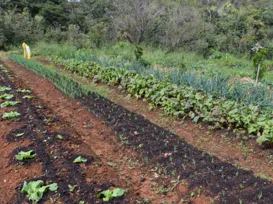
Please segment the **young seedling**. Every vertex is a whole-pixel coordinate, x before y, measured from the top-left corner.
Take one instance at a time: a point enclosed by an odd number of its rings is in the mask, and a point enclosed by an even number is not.
[[[12,112],[8,112],[4,113],[3,114],[2,118],[5,119],[12,119],[21,115],[20,113],[11,111]]]
[[[33,150],[31,150],[26,152],[22,151],[20,152],[15,156],[17,160],[21,161],[27,159],[31,159],[36,157],[36,154],[33,153]]]
[[[24,98],[22,99],[31,99],[35,97],[30,95],[26,95],[22,97]]]
[[[121,196],[123,196],[125,192],[123,189],[120,188],[116,188],[112,190],[106,190],[98,194],[97,193],[97,198],[103,198],[103,201],[109,201]]]
[[[63,136],[61,135],[57,135],[56,138],[61,140],[62,138],[63,140]]]
[[[69,186],[69,191],[72,192],[74,191],[77,186],[78,185],[70,185],[69,183],[68,188]]]
[[[74,163],[83,163],[87,162],[87,159],[85,159],[80,156],[76,158],[73,162]]]
[[[32,93],[32,91],[24,89],[18,89],[17,92],[24,93],[28,93],[28,94]]]
[[[6,101],[4,102],[0,105],[1,108],[12,106],[14,106],[22,102],[18,101]]]
[[[14,136],[18,137],[21,137],[25,134],[23,133],[19,133]]]
[[[0,99],[9,100],[15,96],[12,94],[5,94],[7,93],[0,95]]]
[[[22,190],[21,188],[21,193],[25,193],[27,194],[27,198],[35,204],[42,199],[44,192],[45,194],[48,190],[49,189],[51,191],[56,191],[58,188],[58,184],[56,183],[51,184],[46,186],[44,186],[44,182],[41,180],[37,180],[39,181],[32,181],[28,183],[25,180],[24,183]]]
[[[3,86],[0,87],[0,92],[8,91],[13,90],[11,88]]]

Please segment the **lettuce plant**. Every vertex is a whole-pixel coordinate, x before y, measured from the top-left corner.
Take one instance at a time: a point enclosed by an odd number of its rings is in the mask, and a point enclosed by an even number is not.
[[[31,159],[36,157],[36,154],[33,153],[33,150],[31,150],[26,152],[22,151],[20,152],[15,156],[17,160],[21,161],[27,159]]]
[[[120,197],[120,196],[124,195],[125,191],[123,189],[119,188],[114,188],[113,190],[109,190],[109,189],[102,192],[98,194],[97,193],[97,198],[103,198],[103,201],[109,201],[115,199],[116,197]]]
[[[5,119],[12,119],[21,115],[21,114],[17,112],[12,111],[10,112],[3,113],[3,114],[2,118]]]
[[[12,106],[14,106],[22,102],[18,101],[6,101],[4,102],[0,105],[1,108]]]
[[[38,180],[36,181],[32,181],[28,183],[25,180],[24,182],[22,190],[21,188],[21,193],[25,193],[27,194],[27,198],[35,204],[42,199],[44,192],[45,194],[48,190],[49,189],[51,191],[55,191],[58,189],[58,185],[59,184],[55,183],[48,185],[44,186],[44,182],[42,180]]]

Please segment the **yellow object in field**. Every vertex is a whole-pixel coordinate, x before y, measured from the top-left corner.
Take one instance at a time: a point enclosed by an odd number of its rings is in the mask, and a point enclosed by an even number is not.
[[[26,59],[30,59],[31,55],[31,52],[29,46],[25,43],[23,43],[22,46],[24,50],[24,58]]]

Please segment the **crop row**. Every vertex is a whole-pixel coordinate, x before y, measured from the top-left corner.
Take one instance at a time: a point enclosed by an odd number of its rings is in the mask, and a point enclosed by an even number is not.
[[[0,63],[0,109],[4,110],[8,108],[12,110],[11,112],[4,112],[1,116],[2,120],[23,121],[26,117],[26,115],[31,115],[29,123],[16,130],[12,130],[6,137],[9,142],[14,141],[20,141],[31,138],[32,144],[27,147],[17,147],[13,156],[12,154],[12,160],[21,165],[30,164],[30,162],[35,162],[42,158],[43,168],[46,172],[43,172],[43,175],[40,179],[32,178],[29,182],[25,180],[23,184],[20,188],[20,194],[17,199],[25,200],[22,194],[26,194],[26,198],[32,203],[36,203],[40,202],[48,191],[55,192],[54,196],[63,191],[64,182],[60,182],[61,189],[59,189],[58,183],[54,183],[47,185],[44,180],[52,180],[47,177],[48,173],[52,171],[51,167],[55,167],[54,160],[58,158],[60,160],[61,158],[58,153],[66,152],[68,155],[68,151],[65,151],[60,147],[62,139],[64,141],[68,140],[70,136],[66,134],[62,135],[54,133],[50,133],[44,128],[47,124],[45,116],[41,113],[37,111],[34,111],[35,107],[30,101],[35,96],[29,95],[32,91],[25,89],[17,89],[10,83],[9,85],[9,77],[5,75],[1,76],[1,72],[9,72]],[[122,196],[126,193],[122,188],[114,188],[101,191],[95,195],[98,199],[98,201],[109,201]],[[72,159],[65,167],[69,169],[69,165],[73,167],[73,171],[78,170],[78,175],[81,171],[79,168],[75,168],[75,166],[82,163],[86,163],[90,164],[93,158],[86,155],[82,156],[72,154],[68,156]],[[49,153],[54,159],[48,162],[47,146],[53,145],[57,149]],[[73,186],[68,183],[69,192],[72,193],[76,187],[80,189],[82,180],[78,180],[79,184]],[[35,137],[35,130],[29,131],[27,129],[32,126],[37,128],[37,132],[44,134],[42,140],[36,135]],[[52,173],[56,177],[60,176],[60,173]],[[84,204],[84,201],[79,201],[80,204]],[[65,179],[52,179],[60,181]],[[51,196],[51,202],[55,202],[54,201]],[[79,189],[77,194],[81,193]],[[69,176],[65,176],[66,180]],[[89,193],[93,193],[91,189]],[[71,180],[67,182],[74,182]],[[13,201],[17,203],[17,202],[13,199]],[[66,163],[62,161],[61,163]]]
[[[266,109],[260,110],[258,106],[252,105],[245,105],[244,103],[228,100],[225,98],[216,98],[211,95],[203,93],[187,86],[179,86],[163,80],[157,80],[153,75],[147,76],[143,76],[135,72],[122,69],[101,67],[97,63],[90,61],[83,61],[72,59],[64,59],[56,57],[51,59],[56,63],[63,66],[70,72],[78,74],[82,76],[91,78],[96,82],[103,82],[109,85],[116,85],[125,90],[132,96],[139,98],[145,98],[150,102],[149,107],[152,109],[156,107],[161,107],[166,114],[175,116],[181,118],[191,118],[193,122],[204,122],[208,123],[215,128],[226,128],[235,130],[246,133],[243,135],[250,135],[244,138],[250,138],[257,137],[257,142],[260,144],[264,144],[273,143],[273,126],[272,109]],[[42,66],[32,61],[26,61],[20,56],[12,55],[11,58],[15,61],[25,66],[29,67]]]

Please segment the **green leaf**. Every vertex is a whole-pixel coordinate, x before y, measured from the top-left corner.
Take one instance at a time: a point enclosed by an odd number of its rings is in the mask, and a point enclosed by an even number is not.
[[[17,160],[21,161],[25,159],[31,159],[36,157],[36,154],[33,154],[33,150],[31,150],[27,152],[22,151],[20,152],[15,156]]]
[[[78,186],[76,185],[70,185],[69,183],[68,188],[69,186],[69,191],[71,192],[75,191],[73,190]]]
[[[8,91],[13,90],[11,88],[3,86],[0,87],[0,92]]]
[[[73,162],[74,163],[83,163],[87,162],[87,159],[85,159],[80,156],[76,158]]]
[[[44,193],[49,189],[52,191],[56,191],[58,189],[58,185],[55,183],[45,186],[44,187],[44,182],[41,180],[37,180],[39,181],[32,181],[28,183],[25,180],[24,182],[22,190],[21,188],[21,193],[25,193],[27,194],[27,198],[34,203],[36,203],[42,199]]]
[[[12,112],[3,113],[3,114],[2,118],[5,119],[11,119],[17,117],[21,115],[20,113],[11,111]]]
[[[123,189],[119,188],[115,188],[113,191],[113,192],[112,196],[115,197],[119,197],[123,195],[124,195],[125,191]]]
[[[22,99],[30,99],[34,98],[34,96],[26,95],[22,97],[24,98]]]
[[[18,137],[21,137],[25,134],[23,133],[19,133],[14,136]]]
[[[63,139],[62,135],[57,135],[56,138],[61,140],[62,139]]]
[[[124,195],[125,191],[123,189],[119,188],[114,188],[116,189],[110,190],[109,189],[102,192],[98,194],[97,193],[97,198],[103,198],[103,201],[108,201],[112,200],[117,197],[119,197],[123,195]]]
[[[22,90],[23,89],[18,89],[17,92],[24,93],[29,93],[27,94],[33,93],[29,90],[24,89]]]
[[[0,94],[0,99],[9,100],[15,96],[11,94],[2,94],[1,96]]]
[[[2,108],[12,106],[14,106],[22,102],[18,101],[6,101],[2,103],[0,107]]]
[[[47,186],[48,188],[49,186],[49,190],[52,191],[56,191],[58,188],[58,184],[56,183],[54,183]]]

